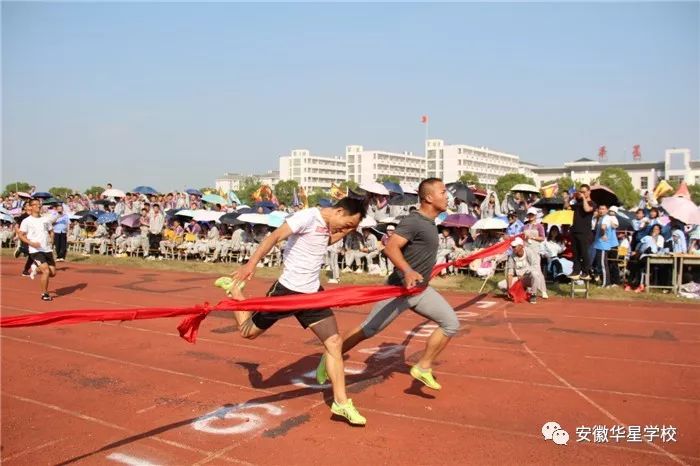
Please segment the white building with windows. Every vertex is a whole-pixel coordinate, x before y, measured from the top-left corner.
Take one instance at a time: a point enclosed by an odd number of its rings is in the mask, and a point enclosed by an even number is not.
[[[215,180],[215,187],[217,191],[227,192],[231,190],[238,191],[242,186],[244,179],[251,178],[258,182],[274,187],[280,179],[279,172],[275,170],[271,170],[264,174],[254,174],[248,175],[237,173],[225,173],[224,176]]]
[[[496,151],[488,148],[457,144],[449,145],[439,139],[428,139],[425,144],[426,158],[426,177],[438,177],[447,183],[457,181],[464,173],[473,173],[478,176],[480,183],[488,187],[493,187],[499,177],[507,174],[519,172],[519,159],[517,155]]]
[[[361,184],[372,182],[386,176],[392,176],[397,178],[404,184],[417,186],[426,176],[425,157],[408,152],[399,153],[380,150],[366,150],[360,145],[346,145],[347,179]]]
[[[331,183],[338,184],[347,180],[347,171],[346,160],[344,156],[321,156],[311,155],[310,150],[300,149],[296,149],[291,151],[289,156],[281,156],[279,159],[279,176],[280,180],[295,180],[309,194],[318,188],[328,191],[331,187]]]
[[[565,163],[562,167],[540,167],[525,163],[521,163],[521,172],[533,178],[538,186],[566,175],[579,182],[590,184],[599,177],[605,168],[622,168],[629,174],[633,185],[639,191],[652,190],[662,178],[671,181],[684,181],[689,185],[700,183],[700,161],[691,160],[691,153],[689,149],[666,149],[664,160],[655,162],[648,162],[644,161],[620,163],[603,163],[587,158],[581,158],[572,162]]]

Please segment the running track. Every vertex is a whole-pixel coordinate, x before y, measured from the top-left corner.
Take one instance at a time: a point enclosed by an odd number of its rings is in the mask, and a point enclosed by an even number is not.
[[[2,463],[10,465],[70,464],[96,465],[345,464],[696,464],[700,465],[700,320],[697,306],[553,299],[536,305],[507,303],[495,297],[444,293],[460,314],[462,333],[447,347],[435,372],[444,389],[434,393],[411,382],[407,364],[416,359],[431,328],[418,316],[408,312],[377,337],[351,351],[347,364],[350,395],[368,420],[366,428],[354,428],[332,417],[327,406],[330,390],[314,385],[313,373],[321,351],[312,334],[301,329],[294,319],[285,319],[256,341],[245,341],[235,333],[231,315],[215,314],[204,320],[196,346],[178,338],[175,319],[2,330]],[[20,261],[2,258],[2,316],[79,308],[120,308],[136,306],[179,306],[221,299],[222,295],[211,285],[215,276],[63,263],[49,289],[61,295],[50,304],[39,300],[39,283],[19,276]],[[624,425],[671,425],[677,428],[676,441],[630,442],[625,438],[604,443],[577,443],[576,427]],[[544,440],[539,430],[546,421],[557,421],[572,437],[565,447]],[[342,330],[361,321],[371,305],[337,311]],[[271,283],[258,279],[247,287],[247,294],[262,294]]]

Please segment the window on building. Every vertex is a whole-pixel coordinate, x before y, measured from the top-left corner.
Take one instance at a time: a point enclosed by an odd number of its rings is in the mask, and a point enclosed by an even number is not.
[[[685,180],[685,176],[681,175],[677,175],[679,176],[671,176],[667,179],[671,182],[674,182],[679,183]]]
[[[648,188],[648,177],[644,176],[645,177],[640,177],[640,188],[643,190],[647,190]]]
[[[427,158],[430,159],[434,159],[436,156],[436,151],[434,150],[428,150]]]

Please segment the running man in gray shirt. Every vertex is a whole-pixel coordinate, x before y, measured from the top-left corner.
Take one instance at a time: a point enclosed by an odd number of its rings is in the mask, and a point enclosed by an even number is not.
[[[437,229],[434,220],[439,214],[447,209],[448,198],[444,183],[438,178],[429,178],[421,182],[419,186],[420,209],[413,212],[400,223],[384,249],[385,254],[395,266],[394,272],[388,277],[387,284],[412,288],[416,286],[423,288],[421,293],[414,295],[388,299],[377,303],[364,322],[344,335],[342,350],[344,354],[362,341],[378,333],[385,328],[405,310],[410,309],[434,322],[439,326],[428,339],[425,352],[416,365],[411,368],[410,374],[428,387],[437,390],[442,389],[432,375],[432,363],[460,328],[460,324],[454,310],[438,292],[428,285],[432,269],[436,262],[438,243]],[[323,357],[316,371],[317,381],[323,385],[327,378]]]

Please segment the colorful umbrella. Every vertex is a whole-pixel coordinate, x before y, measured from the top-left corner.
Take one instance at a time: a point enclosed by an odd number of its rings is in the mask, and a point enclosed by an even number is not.
[[[200,191],[196,189],[192,188],[189,188],[184,191],[188,194],[197,196],[202,197],[203,195],[204,194]]]
[[[202,201],[207,203],[225,205],[227,204],[227,201],[222,196],[215,194],[207,194],[202,197]]]
[[[453,214],[446,217],[441,224],[442,226],[451,227],[470,227],[474,225],[478,220],[477,218],[471,215],[467,214]]]
[[[105,212],[107,213],[103,213],[97,217],[97,223],[100,224],[105,224],[109,223],[116,222],[119,218],[117,214],[113,212]]]
[[[400,195],[405,193],[404,192],[400,185],[396,183],[388,181],[384,181],[383,186],[391,193],[395,193]]]
[[[547,215],[542,219],[542,223],[545,223],[551,225],[573,225],[573,210],[561,210],[552,212]]]
[[[9,222],[14,222],[14,217],[11,216],[11,215],[4,213],[0,213],[0,221]]]
[[[677,197],[667,197],[662,199],[661,206],[667,212],[669,216],[674,218],[688,225],[696,225],[700,224],[700,209],[691,200],[684,197]]]
[[[154,195],[159,193],[153,188],[148,186],[139,186],[131,190],[131,192],[136,193],[148,195]]]
[[[140,213],[134,213],[120,217],[120,224],[127,227],[134,228],[140,226]]]
[[[46,192],[35,192],[32,197],[37,198],[44,199],[51,198],[52,196],[50,193]]]

